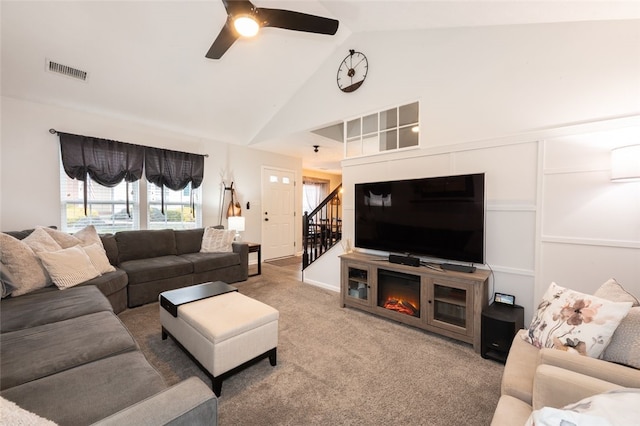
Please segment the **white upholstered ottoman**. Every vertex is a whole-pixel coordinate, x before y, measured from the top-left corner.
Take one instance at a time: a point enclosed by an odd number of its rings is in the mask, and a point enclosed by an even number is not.
[[[268,357],[272,366],[276,366],[276,354],[278,338],[278,325],[279,311],[263,303],[234,291],[179,305],[175,317],[160,304],[160,317],[163,341],[169,335],[188,353],[211,378],[214,393],[220,397],[222,380],[241,369],[259,360]]]

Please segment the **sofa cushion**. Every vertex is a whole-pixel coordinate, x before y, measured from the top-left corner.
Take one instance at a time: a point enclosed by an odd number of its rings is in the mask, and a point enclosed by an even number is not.
[[[164,389],[166,385],[159,374],[147,361],[141,351],[132,351],[85,364],[65,371],[4,390],[2,396],[14,402],[23,408],[62,425],[88,425],[113,414]]]
[[[173,229],[165,230],[149,230],[119,231],[115,236],[118,246],[118,263],[121,264],[124,262],[132,260],[152,258],[177,254],[176,243]]]
[[[110,263],[116,267],[118,263],[118,249],[117,242],[115,238],[115,235],[111,234],[105,234],[100,236],[102,244]]]
[[[94,286],[81,286],[62,291],[54,289],[40,293],[35,293],[15,298],[3,299],[0,306],[0,329],[2,333],[64,320],[102,311],[112,311],[112,307],[102,293]]]
[[[23,295],[51,284],[51,280],[46,270],[37,256],[31,248],[25,243],[5,233],[0,233],[0,261],[2,269],[6,268],[12,278],[12,283],[15,287],[12,293],[13,296]]]
[[[505,425],[523,425],[527,420],[532,410],[530,405],[524,402],[519,399],[509,395],[502,395],[499,400],[491,423],[492,426]]]
[[[608,344],[612,335],[622,319],[626,316],[631,307],[632,302],[613,302],[594,296],[585,294],[559,286],[555,283],[551,283],[542,300],[527,332],[523,337],[527,342],[539,348],[553,348],[577,353],[595,358],[599,357]]]
[[[0,334],[0,385],[3,390],[12,387],[97,360],[137,349],[137,344],[122,323],[112,312],[104,311],[84,316]]]
[[[113,271],[94,278],[81,284],[83,286],[95,286],[106,296],[116,293],[126,287],[128,283],[128,278],[126,272],[118,267]]]
[[[527,330],[521,330],[514,338],[507,359],[504,370],[501,386],[501,395],[509,395],[528,404],[532,404],[532,393],[535,368],[538,364],[538,359],[540,350],[534,346],[527,343],[521,338]]]
[[[151,281],[187,275],[193,273],[193,266],[191,262],[178,256],[161,256],[159,257],[126,261],[121,263],[120,266],[128,275],[129,285],[134,285],[138,283],[143,283]]]
[[[237,253],[190,253],[180,256],[183,258],[190,261],[193,265],[193,273],[199,273],[209,271],[241,264],[240,263],[240,255]]]
[[[204,228],[197,228],[199,229],[179,230],[174,231],[175,238],[176,242],[177,254],[180,255],[188,253],[196,253],[200,251],[204,232]]]

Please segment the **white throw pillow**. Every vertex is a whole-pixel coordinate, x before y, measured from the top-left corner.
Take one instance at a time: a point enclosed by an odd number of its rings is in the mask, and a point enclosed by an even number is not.
[[[87,246],[96,243],[103,247],[102,242],[97,231],[93,225],[89,225],[74,234],[71,234],[50,228],[43,228],[63,249],[78,245]]]
[[[36,253],[42,251],[56,251],[62,248],[43,228],[36,228],[31,234],[22,240],[26,244]]]
[[[94,225],[89,225],[72,235],[77,238],[81,241],[81,246],[87,246],[95,243],[99,245],[100,247],[104,248],[102,241]]]
[[[640,389],[627,388],[614,390],[586,398],[578,402],[566,406],[561,409],[546,407],[533,411],[524,426],[563,426],[567,425],[594,426],[609,426],[636,425],[640,414]]]
[[[81,247],[88,256],[91,262],[95,268],[100,274],[104,274],[110,272],[115,271],[115,267],[111,265],[104,249],[102,246],[96,243],[83,247]]]
[[[12,292],[12,296],[19,296],[44,287],[52,282],[46,270],[37,256],[27,244],[5,233],[0,233],[0,257],[1,267],[6,269],[12,278],[12,283],[15,288]]]
[[[640,306],[640,301],[633,295],[627,291],[613,278],[611,278],[601,285],[598,289],[594,294],[594,296],[599,297],[615,302],[632,302],[632,306]]]
[[[63,289],[69,288],[100,275],[99,271],[94,267],[89,257],[80,246],[75,246],[68,248],[53,252],[43,252],[37,253],[52,279],[58,288]]]
[[[56,426],[56,423],[22,408],[13,402],[2,397],[0,397],[0,411],[2,415],[0,423],[8,425],[25,426],[27,425],[32,426]]]
[[[605,299],[571,290],[560,286],[555,283],[551,283],[542,300],[527,332],[523,334],[523,339],[539,348],[545,347],[558,349],[598,358],[609,343],[612,335],[631,307],[632,302],[612,302]]]
[[[205,228],[200,252],[233,252],[232,245],[235,235],[235,231],[214,228],[212,227]]]
[[[64,249],[75,246],[81,244],[81,240],[68,233],[60,231],[55,229],[49,228],[41,228],[45,231],[59,244],[62,249]]]

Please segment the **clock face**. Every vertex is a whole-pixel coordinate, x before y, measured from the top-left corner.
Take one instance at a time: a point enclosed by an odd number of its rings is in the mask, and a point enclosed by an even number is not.
[[[366,57],[363,53],[350,50],[350,54],[343,60],[339,67],[337,74],[337,86],[344,92],[352,92],[359,88],[363,83],[367,75],[368,69],[368,62]]]

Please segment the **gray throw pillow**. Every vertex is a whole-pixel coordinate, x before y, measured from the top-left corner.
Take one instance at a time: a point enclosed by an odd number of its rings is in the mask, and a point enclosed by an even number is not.
[[[610,342],[602,354],[601,359],[629,366],[640,369],[640,307],[633,307],[619,325],[613,334]]]

